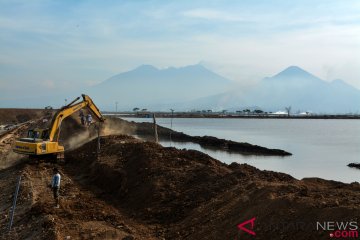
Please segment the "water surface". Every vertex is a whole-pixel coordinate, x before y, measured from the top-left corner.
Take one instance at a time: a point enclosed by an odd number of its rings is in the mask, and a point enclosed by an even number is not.
[[[353,162],[360,162],[360,120],[345,120],[333,119],[329,120],[315,119],[224,119],[190,118],[173,118],[173,130],[179,131],[194,136],[202,136],[207,135],[242,142],[247,142],[265,147],[282,149],[292,153],[292,156],[286,157],[243,155],[234,153],[229,153],[222,151],[216,151],[203,148],[197,144],[162,141],[161,144],[165,146],[174,146],[178,148],[196,149],[204,152],[217,159],[226,163],[236,162],[241,163],[247,163],[263,170],[272,170],[287,173],[297,178],[312,177],[318,177],[346,182],[360,181],[360,170],[349,168],[347,164]],[[171,118],[158,118],[157,123],[162,126],[171,128]],[[124,119],[137,122],[151,122],[153,119],[145,118],[124,118]]]

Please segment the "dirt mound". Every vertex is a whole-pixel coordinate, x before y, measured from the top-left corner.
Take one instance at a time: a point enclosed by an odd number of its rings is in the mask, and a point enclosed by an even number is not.
[[[88,167],[95,183],[110,194],[117,197],[121,206],[144,219],[160,223],[168,223],[177,221],[184,217],[185,213],[208,200],[227,186],[233,184],[233,179],[221,179],[231,171],[224,164],[220,164],[215,160],[198,151],[178,150],[174,148],[164,148],[157,144],[149,142],[141,142],[125,136],[109,136],[101,140],[102,150],[98,161],[94,157],[96,146],[96,140],[72,152],[65,157],[77,167],[79,162],[83,163],[80,168]]]
[[[255,232],[258,239],[269,239],[269,236],[283,236],[278,239],[318,239],[326,236],[330,233],[316,230],[316,221],[351,221],[360,215],[360,187],[358,183],[350,185],[337,182],[314,179],[297,180],[286,174],[259,170],[248,165],[241,165],[234,163],[229,166],[214,159],[205,154],[195,151],[164,148],[154,143],[144,142],[125,136],[108,136],[101,140],[102,149],[98,159],[96,157],[96,141],[91,142],[67,154],[72,176],[87,171],[87,178],[82,180],[84,184],[95,186],[102,190],[96,194],[133,218],[151,224],[159,224],[163,229],[163,236],[167,239],[233,239],[238,236],[246,240],[247,232],[239,232],[236,225],[254,217],[256,218]]]

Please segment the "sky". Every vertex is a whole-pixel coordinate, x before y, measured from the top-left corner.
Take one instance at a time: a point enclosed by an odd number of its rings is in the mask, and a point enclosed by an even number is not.
[[[120,1],[100,0],[96,1],[68,0],[59,1],[37,0],[0,0],[0,95],[17,97],[14,93],[25,95],[34,94],[38,95],[94,85],[118,73],[130,70],[142,64],[150,64],[159,68],[178,67],[200,63],[206,67],[240,84],[246,85],[268,76],[272,76],[291,65],[296,65],[327,81],[340,79],[360,89],[360,0],[299,0],[295,1],[281,0],[245,0],[239,1],[185,0],[181,1],[169,0],[124,0]]]

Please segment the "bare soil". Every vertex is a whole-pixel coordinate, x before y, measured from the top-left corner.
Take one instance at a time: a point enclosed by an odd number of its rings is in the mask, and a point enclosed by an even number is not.
[[[0,108],[0,125],[3,124],[15,124],[25,122],[29,120],[39,118],[37,117],[41,116],[44,111],[45,110],[39,109],[13,109],[9,108],[9,109]]]
[[[18,157],[12,166],[0,170],[0,239],[179,239],[329,239],[330,231],[316,230],[316,222],[331,221],[356,221],[360,225],[360,184],[356,182],[349,184],[315,178],[298,180],[286,174],[269,171],[261,171],[249,165],[233,163],[228,165],[197,151],[166,148],[152,142],[146,142],[121,133],[132,132],[130,128],[116,124],[104,126],[108,135],[101,138],[101,150],[97,155],[97,138],[87,142],[83,135],[89,134],[87,129],[77,125],[78,119],[67,120],[62,131],[62,139],[74,148],[65,153],[65,162],[55,163],[40,161],[39,163]],[[59,168],[62,176],[60,209],[55,209],[51,191],[49,186],[54,165]],[[12,231],[8,233],[9,211],[12,202],[16,180],[19,175],[23,177]],[[245,226],[256,233],[256,237],[238,229],[237,225],[254,217],[254,227]],[[8,138],[10,147],[15,136],[23,134],[19,131]],[[2,157],[7,156],[9,147],[2,152]],[[88,139],[94,138],[90,134]]]

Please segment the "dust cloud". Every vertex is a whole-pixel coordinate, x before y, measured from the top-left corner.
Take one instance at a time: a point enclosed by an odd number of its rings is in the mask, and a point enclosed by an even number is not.
[[[128,135],[134,134],[136,131],[136,127],[129,127],[127,124],[126,126],[121,122],[117,121],[117,119],[108,118],[103,125],[101,130],[101,134],[102,136],[113,135],[117,135],[121,134]]]
[[[68,137],[68,140],[66,140],[66,150],[71,150],[75,149],[96,138],[98,135],[97,128],[98,130],[98,123],[93,123],[92,125],[85,129],[84,128],[80,130],[79,127],[74,127],[77,129],[73,129],[74,134]],[[134,133],[136,129],[135,127],[130,127],[126,126],[122,123],[114,119],[109,118],[105,122],[100,124],[100,136],[117,135],[124,134],[126,135]]]
[[[80,132],[71,137],[66,141],[66,146],[67,144],[66,150],[71,150],[75,149],[92,140],[96,138],[96,135],[92,135],[88,132]]]

